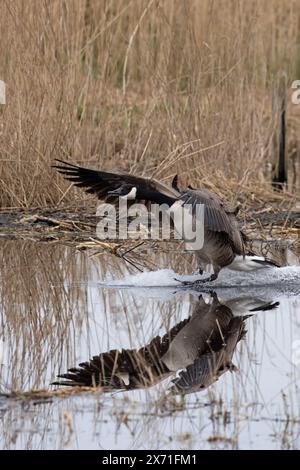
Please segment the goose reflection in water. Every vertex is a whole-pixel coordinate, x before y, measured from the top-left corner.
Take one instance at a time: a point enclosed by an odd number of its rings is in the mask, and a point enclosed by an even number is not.
[[[237,344],[246,334],[246,319],[258,311],[272,310],[278,306],[278,302],[267,302],[258,298],[248,297],[236,298],[220,302],[216,294],[212,291],[209,295],[209,300],[207,304],[202,295],[198,298],[190,317],[178,323],[163,336],[157,336],[148,344],[140,349],[112,350],[100,354],[74,368],[69,369],[67,373],[58,375],[59,380],[52,385],[69,386],[84,386],[99,387],[106,392],[117,390],[130,390],[150,387],[172,375],[178,374],[172,381],[171,391],[186,394],[195,392],[205,389],[215,382],[223,374],[228,371],[233,371],[237,369],[231,361]]]

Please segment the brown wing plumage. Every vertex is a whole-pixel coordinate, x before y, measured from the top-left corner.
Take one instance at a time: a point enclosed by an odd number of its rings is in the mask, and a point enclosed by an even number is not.
[[[238,254],[244,254],[244,246],[243,237],[239,229],[237,221],[234,212],[229,210],[225,203],[216,195],[205,189],[199,190],[188,189],[180,192],[177,187],[177,182],[176,177],[172,187],[152,179],[144,178],[125,173],[116,173],[97,171],[81,167],[61,160],[57,160],[59,164],[53,165],[56,170],[63,175],[66,180],[70,181],[76,186],[82,188],[88,193],[96,195],[99,199],[103,199],[109,202],[116,202],[119,195],[130,193],[131,189],[136,188],[136,194],[134,198],[134,202],[141,201],[146,201],[155,202],[160,204],[165,203],[171,206],[176,200],[180,199],[186,204],[190,204],[194,207],[198,204],[205,204],[205,228],[211,232],[219,233],[222,238],[222,242],[230,244],[234,252]]]
[[[239,228],[237,220],[234,212],[229,210],[227,206],[222,201],[218,196],[205,189],[199,190],[194,190],[188,189],[183,192],[180,199],[183,200],[185,204],[191,204],[194,208],[196,204],[204,204],[205,207],[204,212],[204,220],[205,228],[212,232],[218,232],[224,236],[232,246],[232,247],[237,254],[244,254],[244,245],[243,236]]]
[[[236,317],[231,319],[227,325],[222,325],[222,335],[218,334],[218,328],[215,329],[215,335],[211,337],[209,347],[204,354],[196,358],[195,361],[184,370],[179,373],[178,377],[171,381],[175,384],[171,390],[186,394],[196,392],[205,389],[217,380],[224,373],[229,370],[237,370],[232,361],[233,355],[238,342],[246,335],[245,322],[246,317]]]
[[[170,343],[178,333],[190,320],[190,317],[176,324],[168,333],[161,337],[157,336],[147,345],[139,349],[115,350],[108,351],[95,356],[89,361],[79,364],[79,367],[72,368],[66,373],[59,375],[60,381],[53,382],[53,385],[74,386],[100,386],[108,391],[114,389],[132,389],[150,386],[164,378],[170,372],[161,360],[161,357],[165,354],[169,347]],[[122,378],[123,373],[128,375],[129,383],[125,384]]]
[[[96,195],[100,199],[110,200],[115,198],[111,192],[118,190],[121,186],[126,186],[128,192],[133,188],[137,188],[137,196],[135,200],[147,200],[157,202],[173,202],[180,197],[180,193],[175,189],[153,179],[139,177],[126,173],[115,173],[92,170],[59,160],[55,160],[60,163],[52,166],[63,175],[66,180],[70,181],[76,186],[82,188],[88,193]]]

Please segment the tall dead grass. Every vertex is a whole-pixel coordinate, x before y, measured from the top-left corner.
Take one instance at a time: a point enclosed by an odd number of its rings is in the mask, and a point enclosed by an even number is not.
[[[0,207],[47,205],[71,202],[75,191],[68,191],[68,186],[49,166],[55,157],[105,168],[120,167],[127,170],[166,179],[179,172],[181,184],[207,185],[232,198],[253,192],[262,187],[270,188],[270,154],[273,129],[271,95],[278,74],[285,72],[288,89],[294,79],[300,78],[299,42],[300,38],[300,0],[294,0],[119,0],[18,0],[14,2],[2,0],[0,22],[1,51],[0,58],[0,78],[7,84],[7,104],[0,107]],[[289,152],[294,152],[297,141],[296,129],[299,112],[294,105],[288,117]],[[78,190],[76,198],[85,198]]]

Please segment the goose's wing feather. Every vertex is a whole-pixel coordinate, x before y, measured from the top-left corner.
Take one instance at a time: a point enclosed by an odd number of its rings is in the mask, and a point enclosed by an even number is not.
[[[204,389],[208,387],[217,380],[225,372],[230,368],[231,364],[227,364],[222,367],[224,359],[224,351],[223,349],[217,352],[207,353],[198,358],[190,365],[179,373],[178,377],[172,380],[173,384],[172,390],[176,392],[187,394],[196,392]]]
[[[239,228],[238,223],[233,211],[215,194],[205,189],[195,190],[188,189],[182,192],[180,199],[186,204],[190,204],[193,209],[195,208],[197,204],[204,204],[204,222],[205,228],[212,232],[218,232],[224,236],[224,241],[227,239],[237,253],[244,254],[244,247],[243,236]]]
[[[181,321],[165,334],[161,337],[157,336],[147,345],[139,349],[133,349],[111,350],[92,357],[89,361],[80,363],[78,367],[70,368],[67,373],[64,373],[57,376],[60,380],[53,382],[52,385],[67,386],[100,386],[108,390],[115,389],[128,389],[153,385],[154,381],[157,381],[163,378],[165,374],[169,372],[161,361],[161,358],[168,348],[170,343],[173,339],[190,320],[190,317]],[[122,376],[127,376],[129,384],[125,384]]]
[[[52,166],[54,168],[63,175],[66,180],[70,181],[76,186],[82,188],[87,192],[95,195],[100,199],[110,200],[114,199],[107,193],[118,190],[124,183],[128,188],[128,193],[131,188],[137,188],[137,190],[140,195],[140,200],[147,200],[150,195],[154,193],[160,193],[168,198],[176,200],[181,194],[175,189],[153,179],[139,177],[126,173],[115,173],[99,171],[86,168],[59,160],[55,160],[59,163]]]
[[[173,391],[187,394],[205,389],[218,379],[224,373],[229,370],[236,370],[236,368],[232,362],[232,358],[237,344],[246,334],[244,318],[234,318],[229,322],[228,329],[224,333],[223,341],[219,345],[215,344],[212,344],[210,350],[196,358],[194,362],[179,373],[178,377],[172,381],[174,385],[172,388]]]

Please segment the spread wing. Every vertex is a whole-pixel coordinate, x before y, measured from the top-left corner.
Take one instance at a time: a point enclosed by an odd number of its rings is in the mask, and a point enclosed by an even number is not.
[[[79,367],[70,368],[67,373],[62,374],[57,377],[63,380],[53,382],[53,385],[68,386],[88,386],[92,387],[99,386],[103,387],[105,392],[115,389],[132,389],[150,386],[161,380],[170,373],[160,358],[166,353],[170,343],[178,333],[191,319],[187,318],[176,325],[167,333],[163,337],[157,336],[150,343],[140,349],[112,350],[102,353],[88,361],[79,364]],[[123,377],[127,377],[126,384]]]
[[[244,254],[244,246],[243,237],[234,213],[228,209],[218,196],[206,190],[195,190],[189,189],[179,192],[176,182],[172,187],[166,185],[153,179],[144,178],[125,173],[113,173],[93,170],[59,160],[57,160],[59,164],[53,165],[56,170],[63,175],[66,180],[70,181],[76,186],[82,188],[88,193],[96,195],[98,198],[113,203],[117,201],[119,196],[133,194],[133,198],[134,202],[143,201],[148,201],[160,204],[166,203],[170,206],[179,199],[185,204],[191,204],[194,210],[197,204],[204,204],[206,208],[204,212],[205,216],[204,220],[205,228],[210,231],[219,233],[224,237],[224,241],[228,241],[232,246],[235,252],[239,254]]]
[[[96,195],[99,199],[103,199],[109,202],[117,199],[123,189],[125,193],[129,193],[132,189],[136,188],[136,193],[135,202],[140,200],[151,201],[161,203],[165,202],[171,204],[180,197],[180,193],[175,189],[153,179],[144,178],[125,173],[113,173],[93,170],[59,160],[55,160],[60,163],[52,166],[63,175],[66,180],[70,181],[76,186],[82,188],[88,193]]]

